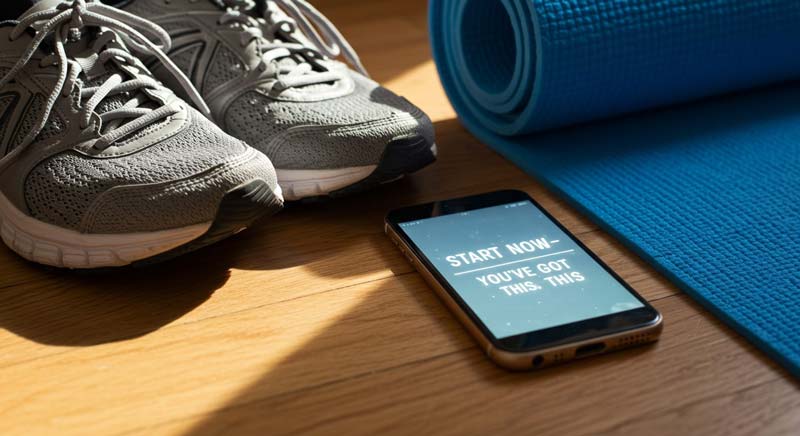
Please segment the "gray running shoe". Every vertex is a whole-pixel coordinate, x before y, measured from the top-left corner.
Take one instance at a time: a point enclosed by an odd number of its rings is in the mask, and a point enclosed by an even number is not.
[[[170,38],[156,25],[91,0],[41,0],[15,20],[0,22],[0,227],[3,241],[24,258],[47,265],[71,268],[112,267],[163,260],[204,246],[244,229],[258,217],[277,211],[283,204],[273,167],[264,155],[231,137],[156,81],[131,51],[158,58],[202,109],[202,98],[151,38],[168,47]]]
[[[275,165],[286,199],[346,194],[396,179],[424,167],[435,160],[434,130],[430,119],[418,108],[368,78],[355,53],[332,24],[304,0],[130,0],[121,6],[127,11],[153,21],[163,27],[175,41],[170,56],[199,89],[210,108],[215,122],[227,132],[265,153]],[[162,66],[152,65],[153,74],[175,90],[177,85]],[[333,59],[341,53],[360,73]]]

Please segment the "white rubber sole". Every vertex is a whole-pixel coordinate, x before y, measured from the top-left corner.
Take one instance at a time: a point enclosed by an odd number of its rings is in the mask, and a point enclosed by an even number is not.
[[[289,201],[309,197],[322,196],[356,183],[366,178],[375,171],[378,165],[363,166],[329,170],[276,170],[278,182],[282,189],[284,198]]]
[[[26,215],[18,209],[0,192],[0,235],[7,246],[24,258],[37,263],[51,266],[76,269],[85,269],[123,266],[164,253],[189,242],[205,234],[212,224],[206,223],[175,229],[143,233],[115,234],[85,234],[46,223]]]

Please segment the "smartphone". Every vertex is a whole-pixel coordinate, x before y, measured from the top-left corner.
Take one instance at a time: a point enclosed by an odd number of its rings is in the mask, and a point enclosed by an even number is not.
[[[662,327],[662,315],[646,301],[527,194],[521,191],[506,190],[402,208],[388,213],[385,224],[385,231],[491,358],[502,367],[518,370],[535,369],[658,340]]]

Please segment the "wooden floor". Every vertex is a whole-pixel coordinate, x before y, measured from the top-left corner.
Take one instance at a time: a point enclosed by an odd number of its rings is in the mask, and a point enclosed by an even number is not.
[[[632,254],[509,163],[478,142],[460,126],[439,85],[427,44],[424,0],[330,0],[317,2],[350,38],[375,78],[420,105],[435,120],[441,154],[437,164],[403,181],[377,191],[326,204],[293,206],[270,221],[209,249],[153,269],[104,275],[87,275],[43,269],[23,262],[3,246],[0,258],[0,434],[118,434],[131,433],[185,435],[228,434],[453,434],[630,434],[661,435],[797,434],[800,429],[800,388],[786,373],[698,306]],[[508,373],[489,362],[381,231],[383,216],[388,209],[407,204],[501,188],[523,189],[533,195],[657,307],[665,316],[665,331],[659,344],[535,373]]]

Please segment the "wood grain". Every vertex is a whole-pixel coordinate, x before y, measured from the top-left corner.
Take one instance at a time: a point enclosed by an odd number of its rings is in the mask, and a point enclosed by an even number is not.
[[[374,77],[421,106],[436,122],[441,159],[434,165],[409,178],[373,192],[323,204],[290,206],[285,212],[231,240],[170,263],[145,270],[96,275],[56,271],[27,264],[5,248],[0,249],[0,434],[162,434],[175,435],[240,434],[699,434],[795,434],[800,426],[800,389],[785,372],[704,311],[626,249],[505,160],[474,139],[460,126],[437,80],[427,44],[424,2],[328,0],[315,2],[348,35]],[[658,344],[530,374],[509,373],[491,364],[382,233],[382,216],[399,205],[507,188],[527,190],[665,314],[665,332]]]

